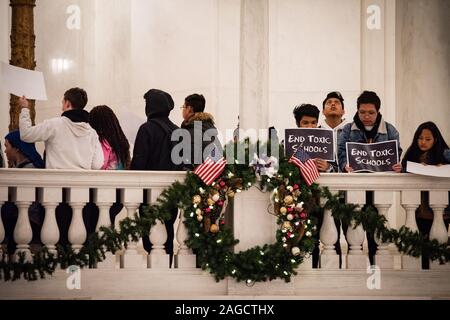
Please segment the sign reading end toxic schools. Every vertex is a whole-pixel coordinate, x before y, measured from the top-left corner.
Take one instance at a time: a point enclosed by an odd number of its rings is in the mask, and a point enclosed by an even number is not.
[[[334,153],[333,130],[318,128],[298,128],[294,129],[285,129],[285,149],[286,155],[289,159],[300,147],[312,158],[318,158],[329,161],[334,161]]]
[[[393,171],[392,166],[399,162],[398,151],[398,144],[396,140],[389,141],[369,144],[348,142],[346,143],[347,157],[347,164],[352,168],[354,172],[363,171],[378,172]]]

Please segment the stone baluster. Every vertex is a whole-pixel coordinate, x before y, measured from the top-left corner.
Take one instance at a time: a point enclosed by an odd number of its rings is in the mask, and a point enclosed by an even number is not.
[[[70,188],[69,191],[68,201],[72,209],[72,218],[70,226],[68,232],[68,239],[72,246],[73,250],[77,253],[79,252],[87,238],[87,233],[85,225],[83,219],[82,211],[84,207],[89,200],[89,188]]]
[[[101,237],[103,233],[100,229],[102,227],[112,227],[110,216],[110,209],[115,200],[116,196],[116,190],[112,188],[103,188],[95,190],[94,195],[94,201],[99,209],[99,216],[96,227],[96,231],[98,232],[100,237]],[[105,259],[97,264],[95,268],[102,269],[115,269],[116,265],[116,256],[109,251],[105,253]]]
[[[189,236],[187,227],[185,225],[186,218],[183,210],[179,210],[179,219],[180,219],[177,230],[176,235],[177,242],[179,243],[179,251],[175,258],[175,268],[196,268],[196,257],[193,253],[191,249],[186,246],[185,241],[187,241]]]
[[[32,239],[32,232],[31,225],[29,219],[29,215],[28,211],[31,204],[35,199],[35,189],[28,187],[16,187],[15,201],[18,208],[18,217],[16,225],[14,231],[14,239],[17,245],[15,253],[15,259],[18,259],[19,252],[25,254],[26,261],[31,261],[32,257],[29,245]]]
[[[409,228],[412,232],[418,231],[415,212],[418,207],[420,203],[420,191],[416,190],[412,191],[405,191],[407,190],[401,192],[401,204],[406,211],[406,215],[405,226]],[[420,257],[414,257],[406,255],[402,255],[402,269],[409,270],[421,270],[422,266]]]
[[[336,227],[332,213],[330,209],[326,209],[324,212],[323,222],[320,231],[320,241],[324,246],[323,250],[320,256],[320,268],[325,269],[339,269],[339,257],[336,252],[335,248],[335,244],[338,238],[338,231]],[[327,199],[321,197],[321,206],[325,205]],[[331,190],[332,194],[337,194],[337,192]]]
[[[143,255],[138,252],[138,242],[130,241],[127,244],[127,248],[124,253],[122,257],[121,266],[123,268],[144,268],[145,264]],[[127,211],[127,217],[131,219],[135,219],[135,215],[138,215],[137,210],[140,204],[143,200],[143,193],[142,189],[138,188],[126,188],[124,191],[124,205]]]
[[[50,253],[57,254],[56,245],[59,240],[60,234],[56,218],[56,208],[62,201],[62,188],[47,187],[43,187],[43,198],[41,202],[45,209],[45,216],[43,224],[41,231],[41,239],[42,243],[46,246]]]
[[[170,258],[164,249],[164,245],[167,240],[167,233],[165,225],[159,220],[157,220],[155,225],[152,226],[150,230],[150,241],[152,244],[152,249],[148,257],[148,267],[151,268],[166,269],[170,267]],[[157,199],[161,193],[163,189],[161,188],[151,188],[151,203],[155,203]]]
[[[347,240],[350,245],[349,252],[347,256],[347,269],[366,269],[369,263],[368,260],[368,256],[363,252],[362,247],[365,237],[365,232],[361,224],[355,228],[355,221],[351,221],[346,233]],[[347,191],[347,203],[351,203],[357,205],[360,209],[365,203],[365,191],[361,191]]]
[[[375,233],[375,240],[378,245],[377,251],[375,257],[375,263],[379,268],[384,269],[394,269],[394,257],[389,249],[389,242],[383,242],[381,238],[376,237],[376,230]],[[374,191],[374,205],[378,210],[379,214],[385,217],[387,221],[385,225],[386,228],[390,228],[389,217],[388,213],[389,209],[392,205],[393,201],[393,191]]]
[[[448,191],[430,191],[430,207],[432,208],[434,216],[433,217],[433,221],[430,232],[430,240],[436,239],[440,244],[448,244],[448,232],[443,219],[444,210],[448,203]],[[450,264],[440,265],[439,261],[434,261],[430,263],[430,269],[434,269],[449,268]]]
[[[5,231],[4,226],[1,215],[1,210],[0,213],[0,261],[1,261],[3,253],[4,253],[2,247],[1,243],[4,241],[5,235]],[[8,188],[6,187],[0,187],[0,210],[5,202],[8,200]]]

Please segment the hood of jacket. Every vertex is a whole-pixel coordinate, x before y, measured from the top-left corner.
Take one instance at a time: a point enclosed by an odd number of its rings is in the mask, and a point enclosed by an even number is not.
[[[66,127],[70,129],[70,130],[75,136],[80,137],[86,136],[90,134],[92,134],[93,128],[86,122],[74,122],[69,119],[69,118],[65,117],[61,117],[62,120]]]
[[[174,102],[170,94],[161,90],[157,89],[151,89],[143,96],[146,102],[145,111],[148,119],[160,117],[168,117],[171,111],[174,107]]]

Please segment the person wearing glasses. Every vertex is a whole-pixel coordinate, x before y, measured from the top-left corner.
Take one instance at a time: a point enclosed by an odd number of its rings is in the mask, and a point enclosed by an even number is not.
[[[380,112],[381,100],[375,92],[371,91],[365,91],[357,98],[357,111],[352,122],[345,125],[338,137],[338,155],[339,165],[342,172],[352,172],[354,169],[347,164],[346,142],[369,143],[374,143],[392,140],[397,140],[399,159],[402,151],[400,146],[399,133],[393,125],[384,120]],[[374,263],[374,257],[377,246],[373,234],[367,233],[368,246],[369,252],[369,259],[372,266]],[[373,191],[366,191],[366,206],[373,206]],[[401,163],[397,163],[392,166],[392,171],[399,173],[402,168]]]
[[[200,94],[191,94],[185,98],[184,104],[181,108],[184,121],[181,123],[181,128],[187,131],[190,138],[190,152],[187,153],[189,156],[183,159],[183,165],[186,170],[191,170],[197,165],[202,163],[208,156],[215,160],[220,159],[223,153],[223,149],[218,137],[218,130],[216,129],[213,116],[209,113],[204,112],[206,102],[204,96]]]

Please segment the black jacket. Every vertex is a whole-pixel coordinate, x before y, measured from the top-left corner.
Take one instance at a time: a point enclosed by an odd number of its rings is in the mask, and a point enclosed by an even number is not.
[[[218,137],[217,139],[218,132],[215,126],[213,117],[210,113],[198,112],[193,115],[189,120],[185,121],[181,124],[181,128],[188,130],[191,138],[191,155],[190,159],[186,158],[183,162],[184,169],[192,169],[196,166],[204,161],[209,154],[215,159],[219,159],[223,154],[223,149]],[[202,137],[201,141],[195,141],[195,124],[196,122],[201,129]],[[207,137],[204,138],[204,133],[208,130]],[[205,149],[209,149],[207,151],[208,155],[204,154]],[[215,149],[215,151],[211,150]]]
[[[179,128],[166,117],[162,117],[160,118],[154,118],[150,119],[139,128],[134,145],[133,156],[130,168],[132,170],[145,170],[168,171],[173,171],[181,169],[171,161],[171,156],[172,147],[171,136],[173,131]]]
[[[174,144],[171,140],[172,132],[178,128],[168,117],[170,112],[174,107],[172,98],[166,92],[156,89],[150,89],[144,97],[146,100],[146,112],[148,120],[139,128],[134,145],[133,156],[130,167],[131,170],[150,170],[171,171],[178,170],[181,168],[174,164],[171,159],[172,148]]]

